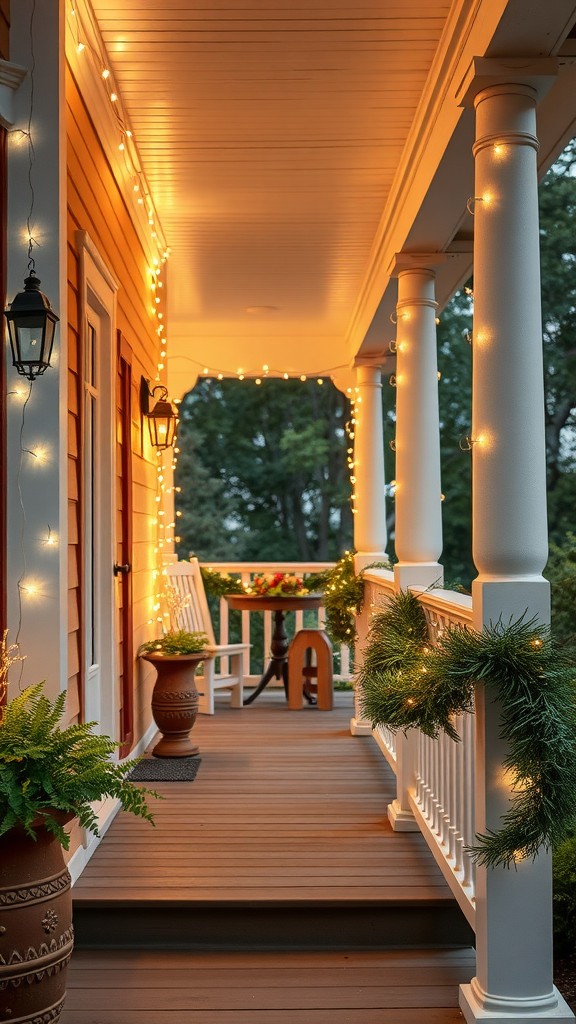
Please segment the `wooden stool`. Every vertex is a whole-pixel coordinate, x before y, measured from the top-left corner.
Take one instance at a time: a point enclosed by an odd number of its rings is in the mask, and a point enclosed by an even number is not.
[[[307,686],[308,680],[315,679],[317,687],[317,705],[320,710],[331,710],[333,706],[333,666],[332,645],[327,635],[323,630],[306,628],[299,631],[293,639],[289,649],[288,660],[288,705],[290,709],[297,710],[303,708],[303,684]],[[317,663],[314,667],[306,656],[309,651],[315,651]]]

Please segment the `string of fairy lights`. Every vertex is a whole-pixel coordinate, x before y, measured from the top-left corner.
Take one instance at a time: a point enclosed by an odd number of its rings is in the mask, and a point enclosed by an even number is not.
[[[117,155],[124,168],[124,175],[136,201],[148,223],[148,239],[151,252],[157,253],[153,263],[154,267],[166,262],[170,254],[170,250],[166,243],[147,181],[140,164],[136,139],[123,105],[119,89],[99,32],[90,10],[83,0],[70,0],[68,22],[78,59],[90,58],[96,75],[99,79],[117,135]]]
[[[117,133],[117,160],[123,170],[123,178],[132,200],[141,211],[140,226],[147,239],[148,247],[151,254],[147,271],[150,302],[148,309],[158,341],[158,355],[153,384],[159,384],[164,380],[168,354],[168,341],[165,322],[165,283],[163,274],[170,252],[159,224],[153,200],[139,160],[137,142],[124,108],[120,92],[103,43],[90,11],[82,0],[71,0],[69,7],[69,24],[78,60],[92,60],[94,75],[98,78]],[[165,450],[156,450],[155,513],[149,518],[153,537],[153,581],[152,616],[148,623],[158,622],[164,631],[167,612],[163,611],[165,582],[164,555],[173,550],[173,546],[179,539],[175,532],[176,520],[169,517],[170,500],[174,490],[173,475],[176,467],[178,448],[173,448],[168,456]]]

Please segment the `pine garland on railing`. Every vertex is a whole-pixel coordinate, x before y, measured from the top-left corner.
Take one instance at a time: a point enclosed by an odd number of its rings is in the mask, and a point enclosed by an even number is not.
[[[221,573],[216,570],[207,567],[201,566],[200,569],[206,593],[211,596],[218,598],[222,598],[225,594],[244,593],[245,591],[241,581],[237,576]]]
[[[488,866],[510,865],[526,857],[535,857],[541,847],[553,848],[573,833],[576,817],[576,671],[564,662],[547,629],[531,621],[501,622],[477,632],[456,625],[445,630],[434,647],[429,641],[425,613],[413,593],[400,593],[391,598],[388,607],[373,618],[359,678],[363,713],[374,726],[383,725],[394,731],[415,727],[434,739],[443,731],[455,741],[459,738],[452,723],[453,716],[473,710],[475,683],[485,683],[501,708],[501,736],[509,746],[502,773],[513,794],[501,828],[479,836],[472,852],[478,863]]]
[[[313,574],[305,578],[304,584],[310,591],[319,590],[324,593],[324,604],[326,615],[326,631],[334,645],[345,644],[353,647],[357,639],[355,624],[355,616],[359,614],[363,606],[365,585],[364,572],[369,569],[378,568],[391,569],[389,561],[375,562],[356,574],[354,563],[354,553],[347,550],[333,568],[317,574]]]

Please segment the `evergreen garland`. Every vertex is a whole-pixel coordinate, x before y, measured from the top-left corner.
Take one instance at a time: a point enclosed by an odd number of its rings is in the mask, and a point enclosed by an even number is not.
[[[373,726],[384,725],[393,731],[415,727],[434,739],[443,731],[455,741],[459,738],[452,723],[453,716],[474,710],[474,684],[485,683],[501,708],[501,736],[509,746],[503,768],[511,784],[510,806],[500,828],[479,836],[472,851],[478,863],[489,867],[508,866],[524,857],[535,857],[540,847],[555,847],[573,833],[576,817],[576,700],[575,671],[563,659],[546,628],[523,619],[505,624],[501,622],[476,632],[457,625],[445,631],[434,646],[429,645],[427,625],[423,610],[414,594],[402,592],[394,596],[385,610],[374,617],[359,677],[362,710]]]
[[[222,573],[207,567],[201,566],[200,570],[206,593],[212,597],[220,598],[227,594],[233,594],[246,593],[240,579],[236,576]]]
[[[357,639],[355,625],[355,618],[361,611],[364,599],[364,571],[373,568],[381,568],[390,569],[390,562],[375,562],[356,575],[354,564],[354,553],[347,550],[333,568],[322,572],[305,577],[304,584],[309,591],[321,590],[324,594],[324,605],[326,613],[326,631],[334,645],[345,644],[353,647]]]

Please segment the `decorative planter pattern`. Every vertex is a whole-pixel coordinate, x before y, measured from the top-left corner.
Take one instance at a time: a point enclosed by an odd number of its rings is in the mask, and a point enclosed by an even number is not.
[[[194,677],[197,666],[206,659],[207,654],[171,655],[149,653],[141,656],[157,669],[157,679],[154,687],[151,704],[154,721],[163,735],[152,751],[156,757],[180,757],[193,756],[199,752],[199,747],[191,742],[189,734],[196,720],[198,709],[199,695],[194,682]]]
[[[73,950],[71,879],[65,866],[61,844],[40,826],[35,842],[17,827],[0,838],[0,1021],[15,1024],[53,1024],[59,1020],[64,1003],[67,966]]]

